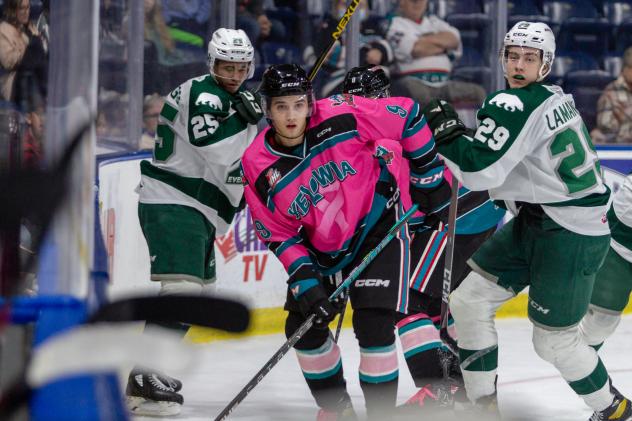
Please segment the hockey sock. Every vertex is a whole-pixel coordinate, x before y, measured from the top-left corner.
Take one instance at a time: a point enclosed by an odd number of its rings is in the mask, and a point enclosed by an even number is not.
[[[301,369],[312,394],[314,397],[319,407],[334,410],[339,409],[340,405],[346,402],[348,396],[346,393],[346,384],[344,379],[340,349],[337,344],[332,341],[331,338],[327,338],[326,342],[317,349],[309,350],[302,350],[296,349],[296,353]]]
[[[450,299],[450,310],[455,321],[455,325],[458,336],[459,353],[461,364],[461,369],[468,397],[472,402],[482,397],[492,395],[496,392],[495,381],[497,372],[498,340],[494,320],[497,309],[506,301],[513,297],[513,293],[484,278],[476,272],[471,272],[457,289],[452,292]]]
[[[406,317],[397,323],[398,334],[401,342],[404,355],[410,372],[414,380],[416,386],[420,388],[436,379],[441,379],[443,376],[443,365],[442,356],[439,351],[443,345],[439,335],[439,331],[434,322],[438,322],[440,317],[431,318],[423,312]],[[448,324],[451,337],[455,337],[453,325],[453,321],[450,317]],[[448,370],[450,370],[450,364],[448,364]]]
[[[396,402],[398,379],[399,372],[398,367],[397,350],[394,342],[392,345],[367,348],[360,348],[361,357],[359,370],[360,384],[364,394],[367,412],[369,419],[376,418],[380,418],[386,413],[394,409]]]

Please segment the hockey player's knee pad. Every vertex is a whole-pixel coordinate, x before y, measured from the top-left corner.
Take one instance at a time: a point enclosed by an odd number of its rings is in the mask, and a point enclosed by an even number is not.
[[[511,292],[484,278],[476,272],[471,272],[464,280],[460,286],[451,293],[450,300],[450,310],[454,319],[460,347],[466,349],[482,349],[497,344],[497,336],[494,325],[494,318],[497,310],[504,302],[513,297]]]
[[[580,326],[580,330],[585,340],[589,345],[594,346],[602,344],[615,330],[621,319],[621,313],[603,310],[603,309],[591,305],[581,322]]]
[[[380,346],[384,346],[394,344],[395,340],[395,319],[396,315],[393,310],[385,309],[355,309],[353,315],[353,328],[360,347],[365,348]]]
[[[201,295],[203,287],[204,286],[200,283],[184,280],[161,280],[161,286],[159,294],[160,296],[179,295],[195,295],[193,296]]]
[[[598,363],[598,356],[594,349],[587,345],[582,336],[578,326],[562,330],[548,330],[538,326],[534,326],[533,333],[533,342],[535,351],[542,359],[553,364],[567,381],[574,381],[585,378],[593,372]]]
[[[581,346],[582,339],[578,327],[576,326],[562,330],[549,330],[534,325],[532,338],[535,351],[542,359],[557,366],[557,362],[562,359],[568,358],[572,354]]]

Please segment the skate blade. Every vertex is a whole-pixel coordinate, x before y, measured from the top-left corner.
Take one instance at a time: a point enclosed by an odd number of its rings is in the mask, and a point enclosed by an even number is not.
[[[178,415],[181,411],[181,405],[175,402],[157,401],[153,401],[140,397],[133,397],[129,396],[126,397],[128,410],[134,415],[138,415],[160,417]]]

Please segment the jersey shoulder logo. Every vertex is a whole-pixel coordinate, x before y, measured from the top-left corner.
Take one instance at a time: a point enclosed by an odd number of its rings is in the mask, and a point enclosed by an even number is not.
[[[374,157],[377,158],[382,161],[387,165],[390,165],[392,162],[394,157],[394,153],[391,151],[380,145],[378,145],[375,152]]]
[[[511,94],[504,93],[500,93],[488,101],[490,105],[495,105],[508,111],[513,112],[517,110],[524,111],[524,106],[522,102],[518,96]]]
[[[195,106],[205,105],[213,109],[218,110],[222,110],[222,102],[220,98],[216,95],[211,93],[206,92],[202,92],[197,98],[195,102]]]
[[[267,180],[271,190],[272,189],[273,189],[276,184],[280,179],[281,175],[280,171],[275,168],[272,168],[268,169],[265,175]]]
[[[332,106],[339,106],[345,104],[346,104],[352,107],[356,107],[353,96],[348,94],[335,94],[337,95],[330,96],[328,99],[332,102]]]

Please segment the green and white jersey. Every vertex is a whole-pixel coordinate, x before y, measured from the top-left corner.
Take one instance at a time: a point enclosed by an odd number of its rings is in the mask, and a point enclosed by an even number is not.
[[[524,88],[499,91],[488,96],[477,114],[478,126],[473,137],[463,136],[446,143],[437,145],[438,152],[444,156],[447,165],[466,187],[472,190],[488,190],[492,199],[504,200],[512,211],[516,211],[515,201],[540,204],[547,215],[560,225],[569,230],[584,235],[604,235],[610,233],[605,215],[609,204],[610,190],[604,183],[598,158],[587,130],[575,106],[572,96],[564,93],[559,86],[547,86],[534,83]]]
[[[613,203],[611,208],[608,213],[608,219],[612,233],[611,246],[622,258],[632,263],[632,175],[628,175],[618,191],[614,196]]]
[[[152,161],[141,161],[141,182],[139,186],[140,202],[148,204],[178,204],[192,207],[200,211],[214,225],[218,236],[226,233],[243,195],[243,189],[240,172],[240,158],[257,133],[257,126],[248,124],[237,115],[233,105],[233,96],[219,86],[209,74],[188,80],[171,92],[167,97],[159,118]]]

